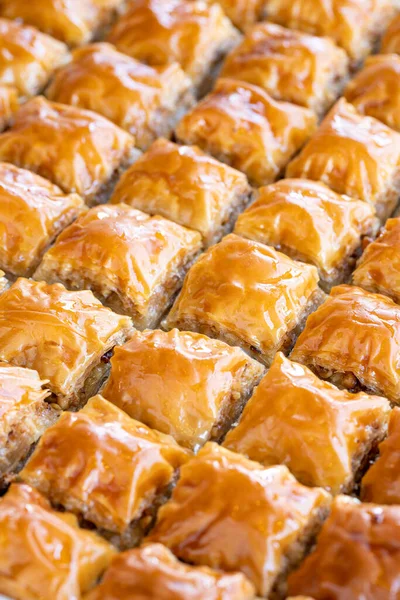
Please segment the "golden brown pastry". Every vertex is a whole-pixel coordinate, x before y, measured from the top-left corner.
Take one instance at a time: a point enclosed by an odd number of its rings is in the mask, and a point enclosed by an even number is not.
[[[333,190],[368,202],[375,207],[378,217],[384,221],[392,212],[398,201],[400,186],[400,134],[394,131],[374,118],[360,115],[352,105],[341,98],[328,114],[317,131],[300,153],[288,166],[285,176],[292,177],[307,178],[324,182]]]
[[[107,305],[118,313],[129,314],[138,328],[155,327],[171,304],[176,293],[181,286],[186,272],[201,248],[201,238],[199,234],[158,216],[152,217],[124,204],[97,206],[85,213],[60,234],[55,244],[46,253],[34,276],[36,280],[44,280],[50,283],[60,282],[70,289],[90,289]]]
[[[64,412],[56,424],[45,432],[32,456],[20,474],[20,478],[41,491],[54,504],[72,512],[95,524],[98,528],[121,535],[121,546],[131,546],[137,543],[150,523],[150,515],[155,513],[156,504],[161,502],[176,471],[190,456],[189,452],[180,447],[172,438],[152,430],[130,417],[98,395],[91,399],[79,413]]]
[[[367,292],[358,287],[343,285],[333,288],[328,299],[308,319],[304,330],[299,337],[291,355],[292,359],[308,366],[320,377],[331,381],[340,387],[355,391],[362,389],[385,396],[394,403],[400,403],[400,307],[384,296]]]
[[[316,128],[316,118],[312,111],[295,105],[274,100],[261,88],[247,83],[224,78],[218,80],[212,92],[183,117],[176,130],[176,134],[179,140],[188,144],[196,144],[220,160],[245,173],[252,184],[259,186],[269,184],[278,177],[290,159],[310,137]]]
[[[66,600],[79,599],[94,586],[98,578],[108,565],[115,553],[111,545],[92,532],[79,528],[75,517],[69,513],[63,513],[52,510],[49,503],[39,492],[25,484],[13,484],[5,496],[0,499],[0,592],[16,600]]]
[[[319,379],[307,368],[286,358],[278,352],[271,367],[247,404],[237,427],[229,432],[224,442],[224,446],[266,466],[284,463],[299,481],[305,485],[325,487],[332,494],[352,491],[369,456],[386,434],[391,405],[386,399],[361,393],[353,395]]]
[[[180,563],[167,548],[160,544],[150,544],[146,546],[125,552],[116,556],[107,570],[100,585],[85,597],[85,600],[223,600],[255,600],[253,585],[240,573],[225,573],[204,567],[194,567]]]
[[[115,204],[123,202],[147,213],[161,215],[179,224],[198,231],[202,236],[206,246],[212,245],[232,228],[237,216],[251,200],[251,189],[244,174],[212,158],[194,146],[180,146],[164,139],[159,139],[123,174],[116,187],[110,201]]]
[[[123,343],[132,329],[131,320],[127,317],[121,316],[102,306],[90,291],[69,292],[60,284],[51,285],[26,279],[20,278],[0,296],[0,360],[19,366],[37,370],[41,379],[48,379],[48,386],[62,408],[78,405],[93,394],[101,382],[107,367],[104,357],[117,344]]]
[[[383,53],[400,53],[400,15],[396,15],[391,22],[389,26],[382,39],[380,51]]]
[[[161,432],[172,435],[181,445],[196,449],[210,439],[220,439],[239,415],[254,386],[258,383],[264,371],[262,365],[248,357],[241,349],[196,333],[182,332],[175,329],[169,332],[155,331],[134,332],[127,343],[116,349],[111,361],[111,374],[102,393],[105,398],[122,409],[132,417]]]
[[[309,594],[316,600],[382,600],[397,599],[399,591],[399,570],[400,552],[399,548],[400,532],[400,506],[387,507],[374,504],[362,504],[357,499],[340,495],[332,504],[332,512],[323,526],[316,548],[305,560],[296,572],[289,576],[289,594]]]
[[[180,477],[171,499],[159,511],[156,525],[149,536],[148,541],[163,543],[179,558],[192,564],[203,565],[228,571],[241,571],[253,582],[259,595],[267,597],[272,590],[282,592],[284,587],[284,575],[301,560],[306,546],[314,535],[330,503],[330,495],[320,488],[307,488],[298,483],[285,466],[265,468],[258,464],[209,441],[198,454],[182,467]]]
[[[322,115],[339,95],[348,73],[348,59],[344,50],[338,47],[329,38],[321,38],[285,28],[272,23],[265,22],[256,26],[249,31],[240,45],[230,52],[224,64],[221,75],[250,83],[261,87],[276,99],[295,103],[312,109]]]
[[[204,253],[189,271],[181,291],[166,321],[166,327],[195,331],[219,338],[233,345],[238,345],[255,358],[269,366],[277,350],[289,351],[296,334],[306,317],[325,297],[319,287],[316,267],[297,262],[267,246],[231,234]]]
[[[73,53],[71,62],[57,72],[46,92],[46,96],[53,101],[92,110],[106,117],[135,137],[137,147],[144,150],[159,136],[169,136],[183,112],[193,104],[194,99],[190,91],[191,82],[177,63],[161,67],[152,67],[139,62],[115,50],[111,44],[98,43],[77,49]]]
[[[264,0],[217,0],[226,14],[235,26],[241,30],[246,30],[257,21],[262,20],[266,13],[265,7],[266,1]],[[213,3],[213,0],[206,0],[210,3]]]
[[[5,128],[9,126],[11,119],[13,115],[17,110],[19,106],[18,99],[18,93],[15,87],[9,86],[0,86],[0,132],[2,132]]]
[[[118,176],[119,170],[130,163],[134,155],[134,138],[105,118],[93,112],[48,101],[42,97],[36,97],[24,104],[15,115],[12,128],[8,131],[0,135],[0,160],[13,163],[18,166],[29,169],[50,180],[67,193],[77,192],[83,196],[88,204],[105,200],[113,179]]]

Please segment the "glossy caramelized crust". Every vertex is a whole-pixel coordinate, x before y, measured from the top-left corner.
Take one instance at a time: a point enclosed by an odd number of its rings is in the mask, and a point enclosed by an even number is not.
[[[218,0],[218,2],[221,6],[226,14],[235,26],[241,30],[245,30],[265,16],[265,0]],[[206,0],[211,4],[214,0]]]
[[[153,67],[145,65],[115,50],[110,44],[99,43],[74,50],[71,63],[58,71],[46,93],[50,100],[91,110],[101,114],[136,137],[136,146],[145,150],[157,136],[170,134],[180,114],[194,102],[189,90],[191,83],[177,63],[161,67]]]
[[[79,528],[75,517],[69,513],[63,513],[52,510],[49,503],[39,492],[24,484],[14,484],[0,501],[0,592],[17,600],[37,600],[41,599],[64,600],[78,599],[84,593],[91,589],[114,555],[114,551],[108,543],[92,532]]]
[[[32,273],[33,269],[37,266],[44,251],[55,238],[57,234],[84,210],[83,200],[76,194],[65,195],[61,189],[39,176],[29,171],[19,168],[7,163],[0,163],[0,267],[14,275],[27,275]]]
[[[0,296],[0,360],[19,366],[36,369],[42,379],[49,379],[49,389],[57,396],[57,400],[63,408],[79,403],[80,396],[85,390],[85,380],[99,364],[101,357],[109,351],[118,343],[122,343],[131,329],[131,320],[127,317],[121,316],[102,306],[90,291],[69,292],[60,284],[51,285],[26,279],[20,278]]]
[[[178,558],[190,563],[231,571],[239,570],[247,576],[255,586],[258,594],[266,597],[272,590],[280,587],[280,578],[303,557],[303,544],[309,542],[329,504],[330,496],[320,488],[306,488],[298,483],[285,466],[278,466],[265,469],[259,464],[210,442],[198,454],[181,469],[181,475],[170,501],[160,509],[156,525],[148,540],[162,543],[171,549]]]
[[[31,27],[22,25],[18,22],[0,18],[0,84],[15,86],[22,96],[31,96],[39,93],[46,84],[54,69],[67,59],[67,47],[62,43],[45,34]]]
[[[203,254],[190,270],[185,280],[182,290],[167,319],[166,326],[197,331],[222,339],[228,343],[241,346],[252,355],[268,365],[277,351],[290,348],[296,326],[300,325],[310,306],[321,300],[323,293],[319,291],[316,267],[296,262],[267,246],[231,234]]]
[[[270,369],[247,404],[237,427],[229,432],[224,442],[224,446],[264,465],[285,464],[299,481],[306,485],[324,487],[333,494],[352,490],[362,468],[366,463],[371,453],[386,434],[391,403],[382,398],[361,393],[353,395],[319,379],[307,368],[286,358],[278,352]]]
[[[312,109],[319,113],[323,113],[329,107],[339,94],[348,71],[348,61],[346,53],[327,38],[321,38],[285,28],[275,24],[266,22],[258,25],[250,30],[240,45],[231,52],[224,63],[221,75],[244,81],[261,87],[277,99],[292,102]]]
[[[52,283],[60,281],[72,289],[91,289],[107,304],[118,312],[130,313],[137,327],[143,328],[155,326],[171,303],[182,282],[185,272],[201,248],[201,239],[199,234],[158,216],[152,217],[124,204],[94,207],[62,232],[53,247],[48,250],[35,274],[35,279]]]
[[[308,319],[305,329],[298,339],[291,356],[293,360],[306,364],[320,376],[348,389],[356,389],[360,387],[385,396],[393,402],[400,402],[400,307],[384,296],[367,292],[357,287],[343,285],[333,288],[329,297]]]
[[[374,206],[379,217],[384,220],[389,216],[397,204],[400,187],[400,134],[373,118],[358,114],[352,105],[341,99],[334,106],[310,141],[289,165],[286,171],[286,177],[307,178],[324,182],[333,190],[368,202]]]
[[[67,193],[76,192],[82,195],[88,203],[93,202],[96,198],[101,199],[101,193],[118,169],[130,160],[134,142],[133,137],[100,115],[77,108],[47,101],[42,97],[36,97],[22,106],[16,114],[11,129],[0,135],[0,159],[27,168],[52,181]]]
[[[217,241],[232,226],[237,213],[247,205],[251,197],[251,189],[244,174],[212,158],[194,146],[181,146],[160,138],[124,173],[117,185],[111,199],[112,203],[124,202],[147,213],[158,214],[199,232],[208,246]]]
[[[220,160],[245,173],[253,185],[264,185],[270,183],[278,177],[289,160],[309,138],[316,128],[316,117],[310,110],[287,103],[275,101],[262,89],[247,83],[224,78],[218,80],[212,92],[183,117],[176,130],[176,134],[179,140],[188,144],[196,144]]]
[[[60,505],[94,523],[97,527],[122,534],[133,520],[139,519],[171,482],[175,472],[189,457],[189,453],[178,445],[172,438],[159,433],[134,420],[100,396],[94,396],[79,413],[64,412],[56,424],[45,432],[31,458],[20,474],[22,480],[37,488],[49,498],[53,504]]]
[[[340,496],[333,502],[332,511],[323,527],[315,550],[305,560],[298,570],[289,577],[289,593],[309,594],[316,600],[351,600],[355,599],[372,600],[387,600],[398,596],[399,583],[400,537],[400,506],[387,507],[374,504],[363,504],[354,498]]]
[[[18,99],[18,93],[15,87],[9,86],[4,86],[0,85],[0,132],[4,130],[10,123],[11,119],[13,115],[17,110],[19,106]]]
[[[400,53],[400,15],[396,15],[391,22],[384,36],[383,35],[380,51],[383,53]]]
[[[186,565],[178,561],[166,547],[160,544],[149,544],[149,545],[117,555],[106,572],[100,585],[85,597],[85,600],[131,600],[136,599],[149,600],[255,600],[254,589],[251,583],[240,573],[225,573],[204,567],[195,567]]]
[[[210,438],[219,439],[237,417],[246,400],[265,370],[259,363],[251,359],[240,349],[196,333],[182,332],[175,329],[167,333],[159,330],[134,333],[125,345],[116,349],[111,361],[111,375],[102,393],[104,397],[121,408],[132,417],[159,431],[172,435],[182,445],[196,449]]]

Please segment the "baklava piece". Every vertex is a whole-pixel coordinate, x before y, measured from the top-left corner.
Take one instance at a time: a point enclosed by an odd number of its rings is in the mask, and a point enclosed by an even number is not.
[[[116,556],[105,573],[100,585],[87,595],[84,600],[131,600],[135,599],[147,600],[255,600],[253,585],[240,573],[225,573],[204,567],[193,567],[179,562],[171,552],[164,546],[160,544],[150,544],[143,547],[127,551]]]
[[[70,224],[84,209],[83,200],[76,194],[65,195],[61,189],[39,176],[29,171],[19,168],[7,163],[0,163],[0,267],[12,275],[30,275],[39,263],[44,252],[64,227]]]
[[[307,316],[323,301],[324,294],[318,286],[317,269],[313,266],[297,262],[267,246],[230,234],[200,257],[190,270],[184,282],[183,288],[165,322],[165,327],[194,331],[218,338],[232,345],[240,346],[253,357],[269,366],[276,352],[280,350],[288,353]]]
[[[292,595],[299,594],[308,594],[316,600],[353,600],[357,599],[370,600],[387,600],[398,597],[400,550],[400,506],[392,507],[360,503],[357,499],[344,496],[340,496],[333,501],[331,513],[323,526],[315,549],[305,560],[298,570],[289,577],[289,591]]]
[[[355,265],[356,256],[360,254],[363,237],[373,232],[377,226],[373,208],[365,202],[337,194],[321,183],[303,179],[285,179],[266,187],[260,188],[257,199],[237,220],[234,232],[246,238],[272,246],[294,259],[313,264],[318,268],[321,286],[327,292],[332,286],[347,280]]]
[[[319,379],[307,368],[286,358],[278,352],[271,367],[247,404],[237,427],[230,431],[225,439],[224,446],[266,466],[284,464],[302,484],[323,487],[333,494],[352,492],[361,477],[364,468],[386,434],[391,404],[384,398],[360,393],[355,395],[338,389],[332,385]]]
[[[128,314],[132,317],[135,326],[141,329],[155,327],[172,303],[177,292],[181,286],[186,272],[201,249],[201,238],[199,234],[159,216],[150,216],[124,204],[96,206],[79,218],[60,234],[55,244],[46,253],[34,276],[35,280],[44,280],[50,283],[61,282],[69,289],[91,289],[98,298],[117,313]]]
[[[45,94],[50,100],[79,107],[97,112],[127,131],[135,137],[137,147],[144,150],[159,136],[169,136],[185,111],[192,106],[194,99],[190,91],[191,82],[177,63],[161,67],[152,67],[139,62],[117,51],[110,44],[98,43],[75,50],[70,63],[58,71]]]
[[[221,75],[244,81],[261,87],[278,100],[283,100],[307,107],[322,115],[340,94],[348,74],[348,59],[344,50],[338,47],[329,38],[321,38],[285,28],[272,23],[262,23],[250,30],[240,45],[231,52],[224,63]]]
[[[134,333],[126,344],[116,349],[111,361],[111,374],[102,393],[105,398],[122,409],[132,417],[161,432],[172,435],[179,444],[196,450],[209,439],[220,440],[239,415],[252,390],[262,377],[264,370],[262,365],[248,357],[241,349],[196,333],[179,331],[175,329],[167,333],[159,330]]]
[[[179,558],[188,563],[218,568],[228,572],[240,571],[250,579],[260,596],[269,597],[270,593],[283,592],[286,574],[300,562],[309,544],[317,532],[330,504],[330,494],[319,488],[308,488],[299,484],[284,465],[266,468],[209,441],[198,454],[182,467],[180,477],[170,500],[159,511],[156,524],[149,537],[148,541],[163,543]]]
[[[259,186],[271,183],[280,176],[291,157],[298,151],[314,132],[316,125],[316,119],[314,113],[308,109],[291,104],[274,100],[262,88],[243,82],[225,78],[218,80],[212,92],[183,117],[176,130],[177,139],[188,144],[196,144],[220,160],[245,173],[252,184]]]
[[[18,97],[18,93],[15,87],[9,86],[4,86],[0,85],[0,132],[1,132],[8,127],[14,114],[19,107]]]
[[[0,360],[19,366],[37,370],[41,378],[48,381],[47,385],[62,408],[75,408],[95,393],[103,381],[108,371],[109,354],[116,344],[122,344],[132,329],[131,320],[127,317],[114,314],[110,309],[103,307],[90,291],[72,292],[68,291],[60,284],[51,285],[26,279],[19,278],[11,287],[0,295]]]
[[[64,412],[56,424],[44,433],[29,461],[20,474],[21,479],[39,490],[55,505],[60,506],[94,525],[116,545],[123,548],[131,547],[139,542],[150,525],[158,506],[165,501],[178,470],[190,457],[189,452],[180,447],[172,438],[152,430],[131,418],[100,396],[94,396],[79,413]]]
[[[202,236],[205,245],[209,246],[218,241],[227,233],[231,231],[238,214],[248,205],[252,198],[252,191],[244,174],[212,158],[194,146],[180,146],[164,139],[159,139],[123,174],[115,189],[111,199],[112,204],[123,202],[147,213],[161,215],[179,224],[198,231]]]
[[[342,285],[333,288],[328,298],[307,320],[306,327],[299,337],[291,355],[292,359],[306,365],[320,377],[330,381],[339,387],[353,391],[363,390],[387,397],[391,402],[400,403],[400,308],[390,299],[384,296],[367,292],[357,287]]]
[[[115,553],[111,545],[94,533],[79,528],[76,519],[71,513],[53,511],[48,502],[39,492],[24,484],[13,484],[5,496],[0,499],[0,592],[16,600],[66,600],[79,599],[92,588],[109,564]]]
[[[393,53],[400,54],[400,15],[397,15],[391,22],[387,30],[382,39],[380,51],[383,53]]]
[[[54,70],[67,60],[67,47],[61,42],[29,26],[25,26],[18,22],[0,18],[0,85],[10,85],[15,87],[21,96],[28,97],[39,93],[46,85]]]
[[[150,65],[165,65],[175,62],[179,63],[192,80],[199,93],[210,87],[220,63],[225,54],[235,46],[240,39],[240,35],[225,15],[219,4],[209,4],[195,0],[188,2],[184,0],[137,0],[129,6],[127,11],[115,24],[108,37],[108,41],[115,45],[120,51]]]
[[[341,98],[330,111],[313,137],[300,153],[287,167],[286,177],[296,177],[322,181],[335,191],[369,202],[376,210],[378,216],[383,222],[392,213],[397,204],[400,192],[400,134],[396,132],[372,117],[360,115],[352,105]]]
[[[48,101],[42,97],[36,97],[24,104],[15,115],[11,129],[0,135],[0,160],[12,163],[38,173],[60,187],[66,193],[80,193],[87,203],[91,204],[105,201],[122,170],[130,164],[137,156],[138,151],[134,149],[134,138],[105,118],[93,112],[74,107]]]
[[[266,12],[265,6],[266,4],[266,0],[217,0],[222,7],[225,13],[236,27],[241,30],[244,31],[258,21],[262,20],[265,16]],[[209,3],[213,3],[213,0],[207,0]]]

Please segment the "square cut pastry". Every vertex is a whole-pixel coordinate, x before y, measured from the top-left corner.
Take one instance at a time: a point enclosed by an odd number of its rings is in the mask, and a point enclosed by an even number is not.
[[[56,186],[47,180],[31,172],[8,163],[0,163],[0,267],[12,275],[30,275],[38,264],[44,252],[64,227],[71,223],[84,209],[84,202],[78,194],[65,194]]]
[[[336,192],[366,201],[375,207],[378,216],[383,222],[392,213],[398,202],[400,191],[400,134],[394,131],[374,118],[360,115],[352,105],[342,98],[335,105],[325,118],[317,131],[300,153],[287,167],[286,177],[296,177],[322,181]]]
[[[91,289],[100,300],[118,313],[131,315],[135,326],[141,329],[155,327],[171,304],[181,285],[186,272],[201,249],[201,238],[199,234],[158,216],[150,216],[124,204],[95,206],[61,233],[55,244],[46,253],[34,276],[38,280],[44,280],[50,283],[60,282],[70,289]]]
[[[299,337],[291,355],[292,360],[305,364],[323,379],[327,379],[339,387],[353,391],[364,390],[385,396],[393,403],[400,403],[400,307],[387,297],[367,292],[360,288],[346,285],[334,287],[327,299],[307,320],[306,327]]]
[[[186,276],[182,290],[165,322],[166,327],[195,331],[219,338],[232,345],[238,345],[255,358],[269,366],[277,350],[289,351],[306,318],[321,302],[325,296],[318,286],[317,269],[313,266],[297,262],[267,246],[230,234],[200,257]]]
[[[333,494],[351,492],[360,478],[368,460],[386,434],[391,405],[386,399],[361,393],[353,395],[317,378],[311,371],[302,365],[292,362],[278,352],[270,369],[264,377],[246,406],[237,427],[229,432],[223,446],[267,466],[284,463],[302,484],[323,487]]]
[[[84,600],[131,600],[135,599],[146,600],[255,600],[254,588],[244,575],[240,573],[226,573],[205,567],[196,567],[184,564],[177,560],[168,548],[160,544],[149,544],[140,548],[130,550],[117,555],[106,571],[100,584],[86,596]]]
[[[389,600],[398,598],[399,590],[400,536],[400,506],[387,506],[360,503],[357,499],[346,496],[340,496],[333,501],[331,513],[323,526],[314,551],[307,557],[298,570],[289,577],[289,591],[292,595],[299,594],[308,594],[316,600]]]
[[[123,174],[114,191],[110,201],[115,204],[123,202],[147,213],[161,215],[179,224],[198,231],[201,235],[206,246],[212,245],[232,229],[237,216],[252,199],[252,191],[244,174],[214,159],[194,146],[180,146],[164,139],[159,139]]]
[[[195,144],[218,159],[245,173],[252,184],[259,186],[268,184],[277,179],[290,159],[316,130],[316,118],[313,112],[308,109],[291,104],[274,100],[262,88],[243,82],[224,78],[218,80],[212,92],[183,117],[176,130],[177,137],[182,143]]]
[[[211,86],[216,70],[225,54],[239,42],[241,36],[225,15],[219,4],[209,4],[196,0],[189,2],[185,0],[136,0],[130,4],[125,14],[116,22],[107,39],[122,52],[150,65],[165,65],[175,62],[179,63],[192,80],[198,92]]]
[[[105,398],[122,409],[132,417],[161,432],[171,435],[182,445],[196,450],[209,439],[220,440],[238,416],[253,389],[263,375],[264,368],[240,349],[196,333],[173,330],[167,333],[159,330],[139,332],[134,332],[127,343],[116,350],[111,360],[111,374],[102,393]]]
[[[90,291],[72,292],[68,291],[60,284],[51,285],[26,279],[19,278],[11,287],[0,295],[0,361],[37,370],[41,378],[49,381],[47,385],[62,408],[74,407],[78,406],[97,391],[107,372],[108,354],[116,344],[123,343],[132,329],[131,320],[127,317],[117,315],[100,303]]]
[[[38,93],[44,88],[55,69],[67,60],[67,47],[61,42],[29,26],[25,26],[18,22],[0,18],[0,85],[10,85],[15,87],[21,96],[32,96]]]
[[[11,86],[6,86],[0,85],[0,132],[2,132],[5,128],[9,126],[14,113],[16,112],[19,107],[18,97],[18,93],[15,87]]]
[[[348,59],[344,50],[336,46],[333,41],[327,38],[321,38],[266,22],[256,26],[249,31],[240,45],[228,54],[221,75],[244,81],[261,87],[277,99],[295,103],[312,109],[319,114],[323,114],[340,94],[348,74]]]
[[[130,133],[135,137],[137,146],[141,149],[145,149],[159,136],[169,136],[182,115],[193,104],[194,99],[190,90],[191,82],[177,63],[159,67],[152,67],[139,62],[115,50],[111,44],[98,43],[77,49],[73,53],[71,62],[63,68],[59,69],[46,92],[47,97],[52,101],[68,104],[99,113]]]
[[[400,15],[396,15],[389,25],[382,39],[380,51],[385,54],[389,53],[393,53],[400,54]]]
[[[74,515],[53,510],[47,500],[37,491],[25,484],[13,484],[5,496],[0,499],[0,592],[16,600],[77,600],[93,587],[114,556],[115,551],[110,544],[94,533],[80,528]]]
[[[28,463],[19,475],[22,480],[38,489],[55,504],[94,524],[116,543],[122,547],[131,547],[137,544],[150,525],[157,508],[166,498],[179,468],[190,457],[190,453],[182,448],[170,437],[157,432],[134,420],[100,396],[94,396],[78,413],[64,412],[56,424],[45,432]]]
[[[134,149],[134,138],[105,118],[91,111],[48,101],[42,97],[36,97],[24,104],[15,115],[11,129],[0,135],[0,160],[12,163],[35,172],[56,184],[66,193],[80,193],[88,204],[105,201],[122,169],[127,166],[137,157],[138,151]]]
[[[301,179],[286,179],[259,189],[257,200],[240,215],[235,226],[235,233],[242,236],[274,247],[294,259],[313,264],[318,268],[321,280],[320,285],[326,290],[348,278],[355,265],[355,256],[361,245],[363,236],[372,233],[376,226],[374,209],[365,202],[335,193],[322,183]]]
[[[283,597],[285,579],[287,574],[303,557],[307,547],[312,541],[329,507],[330,495],[321,488],[308,488],[299,484],[284,466],[265,468],[259,464],[209,441],[198,454],[182,467],[180,477],[171,498],[159,511],[156,524],[147,540],[165,544],[179,558],[188,563],[218,568],[228,572],[241,570],[255,586],[257,594],[264,597]]]

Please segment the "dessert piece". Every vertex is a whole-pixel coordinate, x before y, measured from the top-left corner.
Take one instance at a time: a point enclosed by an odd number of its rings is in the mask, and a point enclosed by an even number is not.
[[[98,43],[80,48],[73,52],[72,61],[57,72],[46,92],[47,97],[52,101],[68,104],[99,113],[130,133],[135,137],[137,147],[145,149],[159,136],[169,136],[182,115],[194,102],[190,89],[191,82],[177,63],[161,67],[152,67],[139,62],[117,51],[110,44]]]
[[[361,393],[353,395],[319,379],[307,368],[286,358],[278,352],[270,369],[264,377],[246,406],[237,427],[229,432],[224,442],[224,447],[242,454],[266,466],[285,464],[299,481],[305,485],[324,487],[333,494],[351,492],[360,478],[368,460],[386,434],[391,405],[386,399]]]
[[[41,380],[37,372],[29,369],[25,369],[0,362],[0,488],[7,483],[15,473],[19,471],[30,452],[32,447],[47,428],[55,422],[58,416],[59,412],[44,400],[51,394],[42,387],[46,382]]]
[[[105,201],[122,168],[128,166],[136,156],[138,151],[134,149],[134,138],[105,118],[93,112],[48,101],[42,97],[36,97],[24,104],[15,115],[11,129],[0,135],[0,160],[13,163],[18,166],[29,169],[50,180],[67,193],[77,192],[83,196],[88,204]]]
[[[378,216],[383,222],[392,213],[398,201],[400,190],[400,134],[394,131],[374,118],[358,114],[352,105],[341,98],[328,114],[315,134],[301,152],[288,166],[285,176],[307,178],[324,182],[333,190],[368,202],[375,207]]]
[[[26,279],[20,278],[0,296],[0,360],[22,367],[32,368],[38,371],[40,378],[48,380],[49,388],[62,408],[77,407],[96,392],[106,375],[108,368],[108,355],[115,345],[123,343],[132,329],[131,320],[127,317],[121,316],[102,306],[90,291],[69,292],[60,284],[51,285]]]
[[[357,499],[340,495],[332,504],[332,510],[319,535],[316,548],[305,560],[298,570],[289,577],[289,593],[293,595],[298,594],[308,594],[316,600],[348,600],[352,599],[375,600],[387,600],[398,596],[400,549],[400,506],[390,507],[360,503]]]
[[[241,30],[246,30],[256,22],[263,19],[266,13],[265,4],[266,6],[266,0],[217,0],[226,14],[235,26]],[[209,4],[213,2],[213,0],[208,0]]]
[[[171,304],[181,285],[186,272],[201,248],[201,238],[199,234],[158,216],[152,217],[124,204],[94,207],[63,231],[55,243],[46,253],[34,276],[38,280],[44,280],[50,283],[60,282],[70,289],[91,289],[100,300],[118,313],[131,315],[137,328],[155,327]]]
[[[115,189],[111,199],[112,204],[123,202],[147,213],[161,215],[179,224],[198,231],[202,236],[206,246],[212,245],[232,229],[237,216],[252,199],[251,189],[244,174],[214,159],[193,146],[180,146],[164,139],[159,139],[123,174]]]
[[[358,287],[342,285],[333,288],[328,299],[308,319],[304,330],[299,337],[291,355],[292,359],[308,366],[320,377],[328,380],[340,387],[353,391],[363,390],[386,396],[391,402],[400,403],[400,307],[384,296],[367,292]]]
[[[125,552],[116,556],[105,573],[102,582],[91,592],[86,596],[85,600],[131,600],[136,597],[143,600],[255,600],[253,585],[240,573],[225,573],[204,567],[194,567],[180,563],[167,548],[160,544],[150,544],[146,546]]]
[[[232,345],[239,345],[252,356],[269,366],[277,350],[289,351],[308,314],[316,308],[324,298],[324,294],[318,286],[318,276],[316,267],[297,262],[267,246],[230,234],[200,257],[190,270],[184,282],[183,288],[166,320],[166,327],[200,332],[220,339]]]
[[[79,528],[76,519],[72,514],[53,510],[48,502],[39,492],[24,484],[13,484],[5,496],[0,499],[0,592],[16,600],[69,600],[81,598],[83,594],[91,589],[110,562],[115,552],[110,544],[92,532]]]
[[[301,260],[315,265],[318,269],[321,280],[320,285],[327,291],[334,285],[347,280],[354,267],[356,253],[360,250],[363,236],[371,234],[376,225],[376,221],[373,208],[365,202],[335,193],[322,183],[301,179],[285,179],[266,187],[260,188],[257,200],[240,215],[235,226],[235,234],[272,246],[297,260]]]
[[[116,23],[107,38],[120,51],[150,65],[166,65],[177,61],[189,76],[200,93],[211,85],[223,56],[240,41],[240,35],[225,15],[219,4],[209,4],[196,0],[189,2],[182,0],[136,0]]]
[[[0,163],[0,267],[12,275],[30,275],[38,264],[44,252],[64,227],[71,223],[84,209],[83,200],[76,194],[65,195],[61,189],[39,176],[29,171],[19,168],[7,163]]]
[[[176,130],[177,139],[188,144],[196,144],[220,160],[245,173],[252,184],[260,186],[270,183],[279,177],[288,161],[301,147],[313,133],[316,127],[316,118],[312,111],[295,105],[274,100],[263,90],[257,86],[231,79],[219,79],[212,92],[183,117]]]
[[[382,39],[380,51],[383,53],[400,53],[400,15],[396,15],[390,24]]]
[[[189,457],[189,453],[178,445],[172,438],[152,430],[131,418],[100,396],[94,396],[79,413],[64,412],[56,424],[45,432],[30,459],[20,474],[20,478],[41,491],[54,504],[72,512],[94,524],[121,547],[130,547],[137,544],[149,526],[158,505],[165,500],[177,470]]]
[[[241,349],[196,333],[173,330],[167,333],[159,330],[154,331],[134,332],[127,343],[116,350],[111,360],[111,375],[102,392],[105,398],[139,421],[164,433],[172,435],[179,444],[196,450],[209,439],[219,440],[238,417],[253,388],[258,383],[264,372],[262,365],[248,357]]]
[[[15,87],[21,96],[32,96],[39,93],[47,83],[54,70],[67,59],[67,47],[61,42],[43,33],[32,27],[23,25],[18,22],[0,18],[0,85],[10,85]]]
[[[299,563],[318,529],[329,507],[330,495],[320,488],[307,488],[298,483],[285,466],[265,468],[258,464],[209,441],[198,454],[182,467],[180,477],[170,500],[159,511],[156,524],[149,537],[148,541],[163,543],[179,558],[192,564],[208,566],[230,572],[239,570],[246,575],[255,586],[258,594],[265,597],[277,592],[283,596],[286,574]]]
[[[14,113],[18,109],[19,105],[18,100],[18,93],[15,87],[9,86],[4,86],[0,85],[0,132],[2,132],[5,128],[9,126],[12,117]]]
[[[336,46],[333,41],[327,38],[321,38],[297,31],[288,29],[272,23],[265,22],[256,26],[249,31],[240,45],[230,52],[224,64],[221,75],[250,83],[261,87],[276,99],[295,103],[312,109],[319,114],[323,114],[340,94],[348,74],[348,59],[344,50]]]

